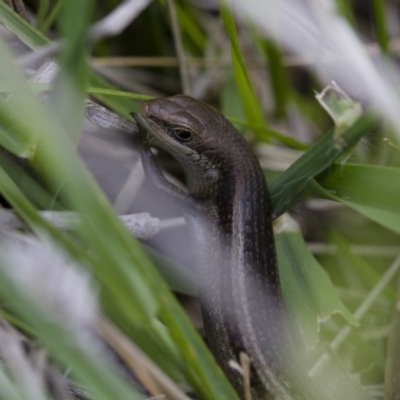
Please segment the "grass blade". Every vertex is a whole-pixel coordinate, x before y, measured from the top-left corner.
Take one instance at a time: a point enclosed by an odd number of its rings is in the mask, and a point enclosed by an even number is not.
[[[329,131],[302,156],[295,162],[283,173],[268,186],[270,191],[275,217],[280,215],[294,205],[293,200],[298,201],[298,196],[305,187],[314,177],[322,172],[331,165],[350,148],[356,144],[358,140],[376,127],[378,122],[377,117],[371,113],[364,113],[355,124],[344,132],[342,138],[344,142],[343,146],[339,147],[335,145],[333,130]]]

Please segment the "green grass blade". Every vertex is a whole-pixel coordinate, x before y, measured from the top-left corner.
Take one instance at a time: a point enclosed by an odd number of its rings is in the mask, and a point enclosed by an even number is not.
[[[85,259],[85,263],[101,286],[102,305],[108,314],[128,336],[134,339],[166,372],[175,377],[184,376],[203,398],[216,399],[237,399],[236,394],[216,364],[210,353],[178,304],[160,275],[148,259],[138,243],[132,239],[116,216],[108,202],[93,180],[80,159],[63,124],[57,118],[57,114],[50,114],[41,100],[37,99],[26,82],[22,81],[21,87],[11,89],[20,97],[26,95],[24,101],[19,101],[19,112],[25,117],[35,122],[26,127],[26,137],[37,138],[34,164],[51,190],[58,190],[62,182],[61,198],[69,209],[80,213],[83,222],[76,231],[79,247],[73,246],[40,221],[35,212],[14,184],[4,172],[0,176],[0,192],[27,222],[34,228],[51,232],[51,236],[58,237],[66,252],[74,258]],[[7,103],[0,103],[0,113],[7,111],[11,104]],[[12,65],[6,52],[1,61],[4,65]],[[18,71],[18,67],[10,68],[5,77]],[[17,125],[16,118],[21,119],[20,115],[13,115],[13,124]],[[83,256],[89,247],[90,255]]]
[[[2,1],[0,1],[0,22],[3,23],[6,28],[17,35],[28,47],[32,48],[36,48],[46,44],[50,41],[31,25],[12,10]]]
[[[393,185],[393,182],[397,182],[400,177],[400,169],[398,168],[374,165],[350,164],[344,165],[334,165],[325,173],[318,177],[317,181],[327,190],[336,196],[346,201],[353,202],[376,208],[380,208],[387,211],[391,211],[400,213],[400,203],[398,200],[400,197],[400,185]]]
[[[84,241],[81,245],[90,242],[91,246],[97,249],[100,261],[95,262],[93,271],[103,285],[104,295],[110,290],[110,295],[116,303],[114,307],[107,308],[122,316],[116,320],[123,321],[125,325],[131,323],[142,330],[142,338],[138,337],[139,344],[148,344],[146,350],[158,349],[158,358],[165,356],[165,350],[160,352],[160,346],[156,345],[157,341],[163,343],[158,330],[154,330],[154,321],[145,322],[149,318],[154,318],[154,308],[150,304],[157,302],[162,320],[168,323],[170,332],[190,366],[177,365],[185,369],[182,373],[186,374],[198,390],[211,398],[236,398],[219,371],[216,375],[214,362],[206,349],[180,309],[172,298],[164,283],[158,278],[158,274],[151,272],[151,266],[146,264],[144,255],[138,257],[138,249],[130,239],[126,242],[126,236],[121,236],[121,229],[117,227],[112,228],[107,220],[107,212],[100,211],[99,220],[106,221],[91,227],[90,221],[82,233]],[[31,225],[37,225],[38,220],[31,217],[36,214],[29,208],[4,174],[0,174],[1,192],[7,199]],[[159,363],[168,365],[171,373],[173,359],[170,353],[169,358],[163,360],[155,358]],[[99,213],[99,211],[94,205],[99,201],[92,199],[84,208],[90,207]],[[150,285],[150,291],[148,296],[142,291]],[[146,279],[140,275],[139,271],[145,272]],[[86,176],[79,168],[76,173]],[[157,300],[150,297],[152,293],[157,295]],[[84,177],[87,191],[90,186]],[[73,160],[72,164],[79,165],[79,161]],[[69,146],[61,145],[65,152]],[[114,232],[109,236],[101,232]],[[155,335],[159,337],[156,341],[151,339]],[[135,267],[143,266],[135,273]],[[114,266],[110,276],[110,265]],[[115,236],[115,240],[110,240],[110,236]],[[124,260],[128,255],[131,261]],[[120,242],[119,246],[115,247],[116,242]],[[55,146],[49,145],[54,150]],[[124,277],[118,280],[118,276]],[[153,326],[153,332],[149,331]]]
[[[339,148],[335,143],[332,129],[328,132],[302,156],[296,161],[283,173],[268,186],[270,191],[275,217],[280,215],[294,205],[293,201],[311,180],[330,166],[349,149],[356,144],[358,140],[376,127],[378,123],[377,117],[372,113],[364,113],[354,125],[345,131],[341,137],[344,144]]]
[[[372,2],[374,13],[376,31],[378,42],[381,48],[384,53],[388,54],[389,50],[389,36],[387,31],[385,11],[385,0],[373,0]]]
[[[43,31],[42,27],[43,23],[43,21],[49,9],[49,0],[40,0],[39,3],[37,11],[36,26],[39,31]]]
[[[50,13],[43,22],[42,26],[37,28],[43,32],[46,33],[54,22],[58,16],[64,5],[65,1],[66,0],[57,0],[53,6],[51,11]]]
[[[0,1],[0,22],[4,24],[8,29],[19,37],[26,45],[32,49],[36,49],[49,43],[49,39],[31,25],[21,18],[4,3]],[[129,116],[130,112],[135,111],[137,107],[133,102],[128,99],[121,97],[111,97],[107,96],[102,93],[97,93],[93,96],[115,111],[127,117]],[[92,72],[90,74],[90,82],[91,86],[105,89],[106,90],[114,90],[115,87],[96,74]]]
[[[269,137],[275,139],[289,147],[300,150],[309,150],[310,146],[282,133],[275,131],[271,129],[256,125],[252,123],[249,123],[240,119],[234,118],[228,116],[229,121],[238,126],[242,126],[246,128],[253,130],[254,132],[258,132],[259,137],[261,142],[268,141],[265,139]]]
[[[351,25],[355,26],[356,22],[356,20],[351,8],[351,4],[349,0],[336,0],[336,2],[337,8],[340,14],[344,16]]]
[[[269,64],[270,81],[272,86],[275,102],[275,116],[281,119],[286,116],[286,109],[290,96],[289,86],[288,84],[286,72],[283,62],[281,51],[275,43],[270,41],[265,44],[266,49],[266,53],[268,58]]]
[[[5,400],[21,400],[21,397],[19,396],[18,389],[17,385],[10,379],[2,365],[0,365],[0,397]]]
[[[152,96],[144,95],[120,90],[98,87],[88,87],[87,89],[87,93],[92,94],[96,94],[114,97],[121,97],[138,101],[145,101],[149,100],[153,98]]]
[[[190,42],[192,49],[192,53],[197,54],[195,53],[203,52],[207,44],[206,38],[204,33],[200,27],[197,19],[195,14],[192,10],[188,3],[176,3],[176,9],[177,15],[179,22],[183,34],[183,38]]]
[[[30,128],[30,124],[35,122],[35,118],[30,118],[8,102],[4,97],[0,96],[0,141],[1,145],[12,153],[23,158],[32,158],[36,148],[37,137],[33,137],[28,134]]]
[[[357,325],[357,321],[340,299],[329,277],[307,247],[300,231],[292,230],[276,234],[277,251],[282,288],[291,319],[295,323],[307,345],[313,347],[317,344],[319,337],[319,323],[328,320],[333,313],[340,313],[349,324]]]
[[[332,242],[335,243],[338,249],[337,254],[337,262],[341,270],[346,269],[346,277],[350,276],[351,281],[349,287],[357,289],[361,288],[363,294],[371,290],[381,278],[381,274],[377,270],[376,266],[372,265],[360,255],[354,254],[351,250],[349,242],[342,236],[336,233],[332,237]],[[393,303],[396,299],[396,291],[391,286],[387,286],[382,293]]]
[[[21,190],[27,199],[38,208],[42,210],[58,210],[62,209],[55,199],[56,195],[50,193],[38,182],[35,179],[29,172],[30,171],[23,168],[27,166],[26,163],[20,166],[20,160],[16,161],[7,157],[0,157],[0,166]]]
[[[372,220],[395,232],[400,233],[400,204],[398,201],[400,194],[400,186],[392,184],[400,180],[400,169],[396,168],[368,165],[334,165],[328,171],[317,178],[318,183],[327,191],[326,197],[339,201],[356,210]]]
[[[58,118],[64,126],[76,143],[80,135],[84,114],[84,104],[86,97],[86,91],[88,84],[88,72],[86,44],[87,29],[90,21],[93,2],[92,0],[87,0],[82,2],[74,1],[69,1],[65,2],[63,9],[59,16],[58,24],[60,32],[64,45],[64,49],[59,58],[59,62],[60,70],[54,83],[53,100],[51,104],[52,109],[57,113]]]
[[[249,121],[259,126],[265,126],[266,124],[263,112],[251,83],[245,64],[244,58],[240,48],[239,42],[234,19],[231,8],[220,3],[220,10],[231,45],[231,49],[232,59],[236,82],[244,110]],[[256,131],[256,137],[259,138],[259,135]]]

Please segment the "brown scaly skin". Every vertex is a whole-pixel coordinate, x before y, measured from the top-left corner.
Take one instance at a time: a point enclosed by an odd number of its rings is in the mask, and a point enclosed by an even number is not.
[[[294,395],[291,379],[293,374],[289,351],[289,333],[282,298],[275,251],[274,237],[271,221],[271,204],[264,176],[258,161],[248,144],[231,124],[215,109],[188,96],[180,95],[145,102],[135,117],[140,129],[142,160],[146,173],[158,187],[182,204],[191,235],[196,258],[201,304],[207,341],[218,362],[239,394],[243,398],[242,376],[228,365],[230,360],[238,360],[239,353],[244,350],[250,358],[252,366],[251,383],[253,396],[258,399],[324,399],[308,387],[304,396],[299,390]],[[183,168],[187,184],[188,193],[184,193],[164,178],[156,163],[149,146],[162,148],[176,158]]]

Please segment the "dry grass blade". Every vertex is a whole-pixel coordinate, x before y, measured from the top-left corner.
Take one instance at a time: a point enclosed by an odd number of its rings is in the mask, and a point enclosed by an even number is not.
[[[171,399],[178,400],[190,400],[176,384],[146,355],[131,341],[127,338],[109,321],[103,318],[98,320],[97,327],[100,333],[109,344],[131,369],[145,387],[155,396],[160,395],[160,392],[167,394]]]

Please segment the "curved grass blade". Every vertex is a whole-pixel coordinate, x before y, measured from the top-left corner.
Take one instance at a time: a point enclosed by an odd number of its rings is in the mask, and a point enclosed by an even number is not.
[[[343,145],[339,147],[335,145],[334,131],[330,130],[316,143],[275,180],[269,184],[269,188],[273,206],[273,213],[275,217],[279,216],[295,204],[294,199],[298,202],[298,195],[315,176],[321,173],[331,165],[350,148],[356,144],[359,139],[377,127],[378,123],[378,118],[371,112],[367,112],[359,118],[355,124],[344,132],[341,137]]]
[[[74,257],[80,257],[91,248],[90,255],[86,254],[87,266],[102,285],[102,303],[103,307],[124,332],[132,338],[165,369],[167,373],[175,377],[183,375],[203,398],[216,399],[237,399],[237,395],[215,363],[213,358],[166,285],[137,242],[131,238],[118,219],[104,196],[81,161],[63,125],[57,119],[57,115],[51,114],[31,90],[22,77],[20,82],[15,83],[19,88],[13,88],[19,102],[19,109],[24,118],[35,122],[27,126],[24,133],[32,138],[39,138],[35,153],[35,165],[51,188],[59,188],[61,178],[64,182],[62,196],[63,201],[70,209],[80,213],[84,222],[76,231],[77,244],[73,247],[60,239],[67,253]],[[52,236],[61,237],[40,222],[34,209],[6,174],[1,169],[0,178],[0,191],[7,200],[26,221],[34,228],[40,225],[39,231],[52,232]],[[2,65],[13,65],[6,51],[1,60]],[[9,68],[9,74],[13,74],[12,84],[17,76],[18,68]],[[16,124],[17,115],[11,123]],[[12,130],[9,135],[19,133]]]
[[[234,71],[237,86],[243,106],[247,116],[247,120],[259,126],[265,126],[266,122],[260,105],[253,88],[246,68],[244,58],[240,47],[234,19],[230,3],[229,1],[227,6],[220,2],[220,10],[231,45],[231,52]],[[257,132],[255,132],[258,139],[263,137]]]
[[[83,2],[76,2],[68,1],[64,3],[62,11],[59,15],[58,21],[58,25],[63,44],[63,50],[59,58],[60,71],[57,75],[51,95],[52,99],[50,106],[57,115],[60,122],[63,123],[69,133],[75,142],[79,140],[84,114],[84,104],[86,97],[86,91],[88,84],[89,73],[86,47],[87,31],[90,22],[93,0],[88,0]]]
[[[9,30],[17,35],[28,47],[32,48],[36,48],[44,45],[50,42],[49,40],[37,30],[32,27],[28,22],[23,19],[6,5],[2,0],[0,3],[0,20],[5,26]]]
[[[308,346],[313,347],[318,343],[319,333],[319,324],[327,320],[333,313],[340,313],[348,323],[357,326],[357,322],[351,313],[340,299],[328,275],[314,257],[308,248],[300,231],[296,229],[290,229],[276,235],[276,244],[282,288],[291,318],[297,326],[303,339]]]
[[[37,49],[45,45],[51,43],[49,39],[31,25],[21,18],[4,3],[5,2],[0,1],[0,22],[4,24],[6,28],[15,34],[31,49]],[[130,113],[136,109],[135,104],[131,101],[123,97],[110,97],[100,93],[93,94],[100,101],[115,111],[126,117],[129,117]],[[92,71],[90,74],[90,82],[91,86],[101,88],[108,90],[115,90],[114,86]]]
[[[356,210],[370,219],[397,233],[400,233],[400,204],[398,200],[400,197],[400,185],[394,185],[393,182],[400,182],[400,169],[396,168],[371,165],[366,165],[348,164],[346,165],[334,165],[325,173],[317,177],[317,181],[325,191],[325,193],[321,192],[321,196],[340,202]]]

